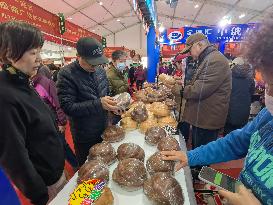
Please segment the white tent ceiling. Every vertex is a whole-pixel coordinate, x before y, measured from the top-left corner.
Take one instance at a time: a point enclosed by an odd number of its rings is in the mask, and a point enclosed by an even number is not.
[[[70,21],[95,33],[107,37],[108,46],[124,46],[133,49],[145,49],[145,39],[143,39],[144,33],[141,24],[141,20],[136,14],[133,8],[133,0],[31,0],[32,2],[53,13],[64,13],[68,21]],[[205,25],[215,25],[225,16],[230,16],[232,19],[232,23],[240,23],[259,22],[265,17],[267,13],[273,12],[273,0],[178,0],[177,6],[175,8],[171,8],[166,2],[170,2],[170,0],[157,0],[156,4],[158,16],[158,22],[163,24],[165,28],[175,27]],[[245,14],[245,18],[239,18],[241,14]],[[120,39],[116,38],[120,35]]]

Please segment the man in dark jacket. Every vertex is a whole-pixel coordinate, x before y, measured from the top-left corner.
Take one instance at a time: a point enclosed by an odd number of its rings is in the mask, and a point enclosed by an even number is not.
[[[117,108],[116,103],[113,98],[109,97],[109,89],[108,82],[105,71],[100,65],[108,63],[107,59],[103,54],[103,49],[101,44],[96,39],[85,37],[78,40],[76,47],[78,55],[78,60],[66,66],[59,72],[57,86],[59,99],[61,107],[69,117],[76,155],[79,161],[79,165],[82,165],[86,160],[91,146],[102,141],[101,135],[107,126],[107,111],[117,112]]]
[[[192,147],[195,148],[208,143],[217,139],[219,129],[224,127],[228,111],[231,89],[231,73],[228,61],[214,46],[210,44],[206,36],[200,33],[192,34],[187,40],[185,49],[182,53],[190,52],[190,54],[194,60],[198,60],[196,71],[190,83],[185,87],[183,96],[186,100],[183,116],[183,120],[193,126],[192,135]]]
[[[232,62],[236,62],[232,66],[232,90],[230,99],[228,116],[226,122],[224,130],[224,135],[228,134],[232,131],[243,127],[248,121],[250,113],[251,99],[255,91],[255,84],[252,73],[251,67],[249,64],[245,63],[243,58],[239,57]]]

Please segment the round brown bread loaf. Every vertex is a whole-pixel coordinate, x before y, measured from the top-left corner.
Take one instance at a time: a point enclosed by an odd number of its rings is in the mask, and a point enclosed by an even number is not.
[[[153,127],[152,127],[148,129],[147,130],[145,134],[145,142],[151,145],[157,145],[160,140],[161,139],[167,136],[167,135],[164,129],[160,127],[156,126],[155,126]]]
[[[117,157],[119,161],[123,160],[124,159],[133,158],[138,159],[143,162],[144,162],[145,155],[144,151],[139,145],[132,143],[124,143],[120,145],[117,150]]]
[[[134,191],[139,189],[142,188],[144,182],[147,178],[147,175],[144,163],[137,159],[131,158],[130,158],[120,161],[117,167],[113,172],[112,178],[114,182],[116,182],[119,186],[128,191]]]
[[[118,142],[124,139],[125,137],[125,133],[122,127],[120,127],[117,125],[113,125],[108,127],[107,127],[102,135],[102,139],[105,141],[110,142]]]
[[[169,174],[160,172],[155,174],[149,179],[144,183],[144,193],[148,198],[150,200],[155,204],[158,205],[183,205],[184,203],[183,191],[178,181]]]

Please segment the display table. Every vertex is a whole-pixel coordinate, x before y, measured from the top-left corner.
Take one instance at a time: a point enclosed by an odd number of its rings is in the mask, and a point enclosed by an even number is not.
[[[114,205],[128,205],[128,203],[135,205],[147,205],[152,204],[146,197],[143,192],[143,189],[137,190],[139,191],[129,192],[125,191],[112,181],[112,174],[118,163],[117,161],[109,167],[110,177],[109,186],[113,194],[114,198]],[[192,180],[190,172],[188,168],[185,168],[175,173],[175,177],[180,184],[182,188],[185,201],[184,205],[195,205],[196,203],[194,197],[192,184]],[[143,148],[145,152],[145,166],[146,164],[146,160],[153,154],[157,151],[156,146],[151,146],[145,143],[144,136],[137,130],[126,133],[125,139],[120,142],[116,143],[112,143],[112,144],[116,151],[117,149],[122,143],[126,143],[131,142],[137,144]],[[75,174],[68,183],[63,189],[49,205],[68,205],[69,196],[73,191],[76,187],[77,183],[76,184],[78,173]],[[185,150],[185,144],[183,138],[177,135],[173,137],[175,137],[180,143],[182,150]]]

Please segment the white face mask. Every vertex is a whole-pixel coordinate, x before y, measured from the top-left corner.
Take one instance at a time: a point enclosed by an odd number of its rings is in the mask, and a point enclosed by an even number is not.
[[[271,114],[272,116],[273,114],[273,97],[267,94],[267,92],[265,92],[265,103],[266,107]]]

